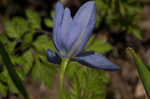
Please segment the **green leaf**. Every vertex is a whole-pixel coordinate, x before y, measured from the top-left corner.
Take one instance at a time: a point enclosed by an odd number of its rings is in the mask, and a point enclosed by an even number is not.
[[[50,12],[50,16],[53,20],[55,13],[55,9],[52,9],[51,14]]]
[[[50,18],[45,18],[44,21],[45,25],[48,27],[52,28],[53,26],[53,20],[52,20],[54,17],[54,11],[56,10],[53,9],[50,14]]]
[[[120,12],[124,17],[125,14],[125,8],[122,2],[120,1],[122,0],[117,1],[119,2]]]
[[[40,29],[41,27],[41,17],[38,15],[39,14],[34,11],[28,9],[27,11],[26,9],[26,15],[30,24],[30,25],[33,30],[36,29]]]
[[[70,91],[72,92],[68,93],[70,98],[66,98],[69,99],[81,99],[79,98],[84,99],[105,99],[105,88],[104,84],[107,84],[108,82],[108,81],[105,76],[101,71],[93,69],[88,68],[76,62],[70,62],[68,67],[67,67],[65,75],[66,74],[68,78],[69,76],[68,82],[71,86]]]
[[[4,68],[4,70],[0,75],[0,79],[7,84],[7,86],[12,93],[19,94],[19,92],[12,80],[11,77],[10,77],[8,72],[6,68]],[[23,76],[21,71],[17,70],[16,71],[16,72],[21,79],[23,80],[25,78],[21,76]]]
[[[15,56],[12,56],[13,60],[13,63],[18,64],[21,66],[22,66],[24,72],[23,72],[25,75],[29,73],[28,72],[31,70],[33,63],[33,61],[32,50],[30,49],[28,50],[27,51],[23,53],[23,55],[19,57]]]
[[[0,91],[3,96],[6,96],[7,94],[7,90],[8,90],[7,86],[3,85],[1,81],[0,83]]]
[[[135,6],[131,5],[127,5],[127,3],[125,6],[128,13],[128,15],[136,15],[137,13],[141,13],[143,10],[143,8],[139,6],[133,5]]]
[[[49,27],[52,28],[53,26],[53,20],[46,18],[45,17],[44,22],[48,28]]]
[[[69,66],[67,66],[65,73],[66,74],[68,78],[72,78],[74,75],[76,71],[79,71],[77,70],[81,68],[79,66],[81,65],[77,62],[71,62],[70,61]]]
[[[7,37],[6,37],[4,33],[2,33],[1,35],[0,33],[0,38],[3,42],[4,46],[5,44],[6,46],[9,41]]]
[[[0,77],[1,81],[7,84],[7,88],[13,93],[18,94],[19,92],[17,88],[16,88],[14,83],[13,82],[6,69],[5,67],[4,70],[0,75]],[[6,91],[7,91],[7,90],[6,89]]]
[[[113,49],[112,45],[106,42],[105,40],[98,38],[90,37],[92,38],[88,41],[90,42],[88,43],[86,48],[84,49],[87,51],[95,51],[100,53],[103,54],[112,50]],[[90,43],[91,41],[91,45]]]
[[[133,27],[138,27],[139,29],[138,25],[139,23],[137,22],[141,19],[139,17],[135,22],[136,17],[140,15],[137,15],[137,13],[139,13],[143,12],[143,7],[141,6],[149,0],[138,0],[140,1],[132,0],[124,0],[126,1],[120,0],[95,0],[96,4],[97,20],[96,29],[100,28],[99,27],[110,30],[115,30],[112,28],[117,27],[118,31],[120,29],[124,31],[128,30],[133,32],[129,32],[131,33],[137,37],[137,38],[141,40],[142,38],[140,31],[136,29]],[[131,27],[135,29],[131,29],[130,30],[130,26],[133,26]],[[104,26],[99,26],[102,25]],[[129,18],[126,18],[127,17]]]
[[[96,2],[96,7],[98,11],[99,9],[99,11],[104,9],[108,9],[109,7],[104,1],[100,0],[95,0]]]
[[[11,53],[11,55],[14,51],[14,49],[17,43],[16,41],[10,41],[8,42],[6,47],[9,54]]]
[[[32,50],[29,50],[23,54],[23,57],[24,61],[22,65],[24,65],[24,71],[26,75],[30,70],[32,66],[33,62]]]
[[[52,85],[52,79],[53,75],[50,71],[51,67],[50,69],[50,65],[46,65],[42,64],[39,60],[37,60],[35,65],[32,71],[32,78],[34,81],[38,81],[37,80],[41,82],[41,84],[43,84],[49,87],[49,89]]]
[[[21,78],[22,76],[24,80],[26,74],[27,75],[30,71],[32,68],[34,60],[33,59],[32,50],[31,49],[27,50],[26,52],[24,52],[22,56],[19,56],[11,55],[12,60],[13,64],[19,65],[17,66],[19,67],[20,66],[21,70],[20,68],[21,71],[22,72],[18,71],[20,75],[21,72],[21,76]]]
[[[143,84],[148,97],[150,98],[150,71],[148,69],[144,64],[141,59],[137,56],[135,51],[131,48],[129,48],[129,51],[133,59],[135,64],[136,64],[137,70],[141,79]]]
[[[96,27],[97,28],[99,28],[100,24],[103,19],[102,19],[104,15],[105,15],[107,10],[109,7],[106,3],[105,5],[105,2],[101,0],[95,0],[96,4],[95,2],[96,6],[96,10],[97,14],[96,18],[97,16],[96,20],[97,18]]]
[[[77,76],[76,75],[72,81],[72,85],[71,90],[72,93],[70,97],[72,98],[70,99],[80,99],[81,95],[81,90],[80,83]]]
[[[14,65],[13,65],[9,56],[4,47],[2,42],[0,40],[0,47],[1,45],[0,49],[0,53],[2,57],[4,63],[11,78],[13,82],[17,88],[24,97],[26,99],[28,99],[28,96],[26,91],[24,87],[20,78],[16,72],[14,68]]]
[[[129,33],[131,33],[136,37],[141,40],[144,38],[142,36],[139,28],[129,27],[128,30]]]
[[[53,43],[51,39],[50,41],[47,35],[40,35],[35,41],[33,44],[35,46],[37,54],[36,55],[36,64],[35,64],[33,69],[32,72],[32,76],[33,80],[38,80],[45,85],[48,85],[46,86],[51,87],[52,79],[54,72],[56,73],[56,67],[55,67],[56,65],[48,63],[47,59],[46,58],[46,52],[49,47],[51,50],[55,50],[55,46],[54,48]]]
[[[57,68],[56,64],[53,64],[48,61],[46,56],[44,52],[44,54],[42,53],[38,53],[37,55],[40,60],[41,60],[43,65],[47,67],[49,70],[49,72],[53,73],[57,73],[56,66]]]
[[[27,42],[32,42],[34,34],[33,32],[29,32],[25,34],[23,38],[24,41]]]
[[[3,42],[4,46],[5,46],[7,51],[8,51],[9,54],[12,54],[15,46],[17,42],[15,41],[9,41],[7,37],[3,34],[2,35],[1,33],[0,38]]]
[[[40,35],[34,43],[33,43],[35,47],[38,52],[43,52],[41,53],[45,54],[48,48],[49,48],[54,51],[55,51],[55,48],[53,44],[52,40],[49,39],[47,35],[41,35],[41,37]]]
[[[13,21],[6,20],[4,21],[5,29],[6,32],[9,37],[16,38],[20,38],[23,34],[29,30],[27,23],[28,22],[24,19],[20,17],[16,17],[11,20]]]

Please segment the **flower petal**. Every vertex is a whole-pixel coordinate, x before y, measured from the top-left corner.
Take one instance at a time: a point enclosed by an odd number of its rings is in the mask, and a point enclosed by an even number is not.
[[[67,34],[68,36],[67,32],[69,31],[70,25],[72,21],[71,13],[69,8],[65,8],[64,13],[63,19],[61,27],[61,33],[57,36],[60,36],[61,39],[60,40],[64,49],[62,49],[66,52],[66,49],[64,43],[65,45],[67,38],[68,40],[67,36],[68,38]],[[65,54],[66,54],[67,53],[65,53]]]
[[[111,62],[104,56],[103,56],[100,54],[96,52],[86,52],[88,53],[84,53],[77,56],[77,61],[84,65],[94,68],[105,70],[114,71],[115,70],[119,70],[119,67]]]
[[[56,7],[53,23],[54,23],[53,36],[53,41],[55,46],[58,51],[61,51],[62,47],[63,49],[61,42],[60,43],[60,38],[59,34],[61,30],[61,26],[63,18],[64,13],[64,9],[63,5],[59,2],[57,2]]]
[[[94,1],[90,1],[86,3],[82,6],[80,8],[73,19],[72,23],[71,24],[69,29],[70,29],[68,33],[67,32],[67,37],[65,38],[67,38],[65,42],[65,46],[66,46],[68,52],[69,52],[73,49],[75,49],[73,53],[74,53],[74,56],[80,52],[88,40],[90,36],[96,22],[96,12],[95,3]]]
[[[61,62],[61,58],[59,56],[49,49],[47,51],[47,58],[49,62],[56,64],[60,64]]]

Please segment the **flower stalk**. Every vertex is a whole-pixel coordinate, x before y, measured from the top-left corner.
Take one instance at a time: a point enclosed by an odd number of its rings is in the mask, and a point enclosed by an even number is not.
[[[60,76],[59,81],[60,79],[59,84],[59,99],[63,99],[63,94],[64,90],[63,86],[64,76],[65,71],[69,62],[69,59],[65,58],[64,60],[63,58],[60,66],[60,73],[59,78]]]

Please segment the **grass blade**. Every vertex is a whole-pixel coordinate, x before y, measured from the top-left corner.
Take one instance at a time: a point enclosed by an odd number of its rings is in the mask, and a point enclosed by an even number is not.
[[[8,54],[4,47],[3,43],[2,43],[0,39],[0,53],[2,57],[2,59],[5,65],[12,80],[16,87],[19,91],[24,97],[25,99],[29,99],[26,91],[23,85],[21,80],[17,74],[14,68],[12,67],[14,67]]]
[[[134,61],[134,63],[135,63],[140,77],[143,84],[148,97],[149,97],[149,99],[150,99],[150,71],[148,69],[144,64],[141,59],[137,56],[135,51],[131,48],[129,48],[129,51]]]

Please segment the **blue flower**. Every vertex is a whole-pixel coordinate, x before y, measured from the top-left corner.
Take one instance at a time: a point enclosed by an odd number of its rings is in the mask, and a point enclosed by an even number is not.
[[[57,2],[56,7],[56,9],[54,19],[53,39],[54,44],[57,50],[57,53],[52,52],[49,48],[47,51],[47,57],[48,61],[56,64],[60,64],[62,58],[67,58],[71,60],[75,60],[84,65],[87,66],[94,68],[106,70],[117,70],[120,68],[111,62],[104,56],[96,52],[90,52],[80,53],[89,39],[96,23],[96,13],[95,2],[93,1],[89,1],[81,6],[73,18],[71,17],[71,13],[69,8],[65,8],[65,10],[63,6],[60,2]]]

